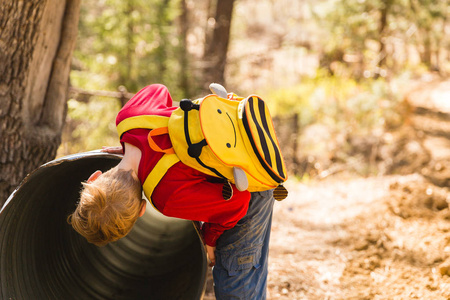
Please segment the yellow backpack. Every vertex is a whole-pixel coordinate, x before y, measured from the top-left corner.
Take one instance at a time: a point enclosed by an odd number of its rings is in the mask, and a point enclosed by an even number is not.
[[[225,179],[235,184],[239,190],[260,191],[275,188],[274,196],[280,201],[287,196],[287,192],[281,184],[287,180],[287,172],[270,114],[267,106],[263,100],[255,95],[244,98],[229,93],[219,84],[211,84],[210,88],[215,93],[194,101],[182,100],[179,108],[174,111],[169,119],[168,130],[175,152],[181,161],[185,164],[204,173]]]
[[[146,128],[151,130],[148,136],[149,145],[153,150],[165,153],[144,182],[143,188],[148,200],[159,182],[170,167],[180,160],[185,164],[204,173],[224,179],[225,183],[222,192],[224,199],[229,200],[232,196],[231,182],[241,191],[247,190],[251,192],[274,189],[274,199],[283,200],[288,194],[286,189],[281,184],[287,180],[287,172],[275,132],[270,114],[266,105],[262,99],[254,95],[244,98],[228,93],[221,85],[212,83],[209,88],[215,93],[193,101],[185,99],[180,102],[180,107],[175,110],[169,118],[160,116],[147,115],[132,117],[124,120],[116,127],[120,137],[125,132],[134,128]],[[169,133],[173,148],[168,149],[161,149],[153,140],[153,136]]]

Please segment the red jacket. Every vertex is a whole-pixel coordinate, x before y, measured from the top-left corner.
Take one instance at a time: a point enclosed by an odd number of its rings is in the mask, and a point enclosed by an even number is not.
[[[166,216],[205,222],[202,227],[205,243],[210,246],[215,246],[218,238],[225,230],[230,229],[246,214],[251,194],[247,191],[239,192],[233,184],[233,197],[229,200],[224,200],[222,196],[223,183],[218,182],[217,178],[210,176],[185,165],[181,161],[170,167],[154,190],[150,199],[155,207]],[[142,115],[157,115],[169,117],[176,108],[172,106],[172,99],[167,88],[162,85],[150,85],[138,92],[120,111],[116,119],[116,125],[126,118]],[[148,129],[132,129],[121,136],[120,143],[128,143],[140,148],[142,155],[138,172],[138,177],[142,184],[161,157],[163,153],[153,151],[148,144]],[[153,136],[154,141],[163,149],[172,147],[168,134],[160,136]]]

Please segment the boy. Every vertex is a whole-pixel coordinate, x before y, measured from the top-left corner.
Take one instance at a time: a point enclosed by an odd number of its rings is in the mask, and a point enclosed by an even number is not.
[[[149,145],[149,128],[134,128],[123,133],[120,138],[124,155],[120,163],[104,174],[100,171],[94,172],[83,186],[78,207],[68,219],[74,229],[92,243],[101,246],[121,238],[129,232],[139,216],[144,214],[146,202],[141,198],[142,188],[154,170],[158,170],[161,159],[172,145],[168,134],[159,134],[150,138],[160,151]],[[224,231],[233,228],[240,219],[246,215],[251,194],[247,191],[241,191],[231,184],[232,194],[229,200],[225,201],[222,194],[223,184],[218,178],[205,174],[178,161],[167,169],[153,188],[149,201],[162,213],[168,216],[205,222],[202,227],[202,231],[211,265],[215,263],[214,252],[217,240]],[[162,85],[150,85],[139,92],[120,110],[115,123],[119,126],[124,119],[131,120],[135,117],[145,115],[169,117],[177,107],[172,107],[172,99],[166,87]],[[120,149],[106,147],[105,151],[117,153]]]

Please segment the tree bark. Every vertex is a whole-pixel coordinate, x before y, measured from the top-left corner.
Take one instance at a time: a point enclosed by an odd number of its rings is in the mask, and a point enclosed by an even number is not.
[[[386,50],[386,42],[385,38],[388,34],[387,33],[388,16],[390,12],[390,8],[392,4],[392,0],[385,0],[381,2],[383,3],[383,5],[380,11],[379,35],[379,44],[380,42],[379,56],[378,67],[383,68],[386,64],[386,59],[387,55]]]
[[[208,87],[211,82],[215,82],[226,85],[224,75],[227,57],[227,54],[230,36],[230,32],[234,2],[234,0],[218,0],[216,6],[215,23],[212,37],[210,43],[205,45],[206,48],[204,56],[204,61],[205,65],[204,72],[204,90],[208,90]]]
[[[138,88],[131,83],[136,81],[133,77],[132,71],[134,68],[134,58],[136,47],[134,40],[134,26],[135,28],[134,20],[132,16],[134,10],[136,9],[134,1],[127,1],[126,4],[125,18],[126,22],[125,31],[126,29],[125,36],[126,40],[125,53],[125,62],[126,66],[124,72],[119,72],[120,80],[120,84],[129,89],[134,90]],[[124,98],[120,98],[120,103],[122,108],[126,104],[126,100]]]
[[[0,138],[2,142],[0,148],[0,204],[4,203],[13,190],[27,174],[43,163],[54,158],[61,139],[61,134],[66,112],[66,98],[68,90],[71,57],[75,45],[78,26],[80,0],[0,0],[0,79]]]
[[[168,16],[168,9],[170,0],[164,0],[158,4],[156,8],[158,12],[157,15],[157,28],[159,43],[159,45],[156,50],[156,59],[155,63],[156,63],[159,75],[158,76],[162,79],[165,75],[167,71],[167,67],[168,53],[167,54],[168,46],[168,38],[167,27],[169,27],[170,23]]]
[[[187,45],[187,38],[189,26],[188,9],[187,5],[186,0],[180,0],[180,7],[181,13],[179,17],[179,28],[180,44],[179,59],[180,67],[179,82],[179,86],[186,98],[190,98],[191,94],[190,91],[191,91],[188,77],[189,71],[188,72],[189,64]]]

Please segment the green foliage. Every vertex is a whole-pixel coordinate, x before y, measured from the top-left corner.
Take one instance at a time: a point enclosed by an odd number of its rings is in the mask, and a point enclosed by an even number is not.
[[[118,99],[113,99],[102,97],[92,99],[87,103],[80,102],[72,99],[68,100],[68,114],[63,134],[63,138],[61,146],[58,152],[58,156],[68,155],[73,153],[82,152],[99,149],[103,146],[110,146],[119,145],[115,124],[115,118],[120,108]]]
[[[184,50],[179,42],[179,33],[175,21],[180,13],[177,0],[99,0],[99,1],[82,1],[77,46],[74,52],[71,76],[71,85],[81,89],[96,90],[117,91],[119,86],[124,86],[130,92],[134,93],[147,85],[154,83],[161,83],[168,86],[174,99],[179,99],[185,96],[184,91],[179,88],[179,75],[180,69],[179,56]],[[99,97],[92,97],[87,104],[74,100],[68,100],[68,116],[66,122],[66,128],[63,134],[63,143],[57,155],[61,155],[101,148],[102,145],[110,145],[117,142],[114,123],[116,115],[120,108],[118,99],[107,99]]]
[[[162,83],[172,87],[173,93],[177,94],[181,92],[177,90],[177,75],[179,71],[178,52],[185,50],[179,48],[177,28],[174,22],[179,13],[177,6],[179,1],[137,0],[102,0],[100,1],[84,1],[81,10],[79,30],[79,38],[74,56],[76,68],[80,74],[73,73],[78,87],[86,88],[84,84],[92,86],[93,82],[99,85],[91,88],[99,89],[116,90],[118,86],[123,85],[131,92],[136,92],[143,87],[152,83]]]
[[[421,61],[430,69],[435,68],[443,63],[436,58],[440,47],[448,49],[449,38],[445,36],[445,26],[448,15],[449,1],[417,0],[360,0],[356,1],[348,0],[337,0],[335,1],[324,1],[329,5],[312,6],[312,10],[324,33],[326,43],[321,45],[322,66],[328,68],[333,75],[343,75],[333,69],[333,62],[342,62],[355,78],[385,76],[398,74],[411,67],[409,54],[410,48],[415,48],[419,53]]]
[[[369,79],[357,82],[353,79],[333,76],[319,75],[311,79],[305,78],[299,85],[282,89],[270,91],[267,94],[271,111],[276,114],[282,115],[295,113],[299,114],[300,126],[304,127],[316,123],[320,123],[332,128],[336,131],[345,130],[363,133],[370,132],[378,128],[382,128],[387,125],[392,126],[399,123],[402,117],[400,108],[402,96],[397,87],[398,84],[402,84],[401,80],[389,82],[382,78],[375,80]]]
[[[409,79],[405,70],[413,70],[417,76],[429,71],[433,63],[442,68],[449,66],[436,60],[440,49],[448,48],[449,41],[444,29],[449,2],[428,0],[350,0],[300,1],[294,5],[291,1],[268,1],[260,2],[237,1],[237,14],[242,16],[235,21],[231,44],[237,51],[228,62],[235,65],[228,65],[228,75],[243,86],[258,90],[265,85],[264,98],[269,100],[272,113],[278,115],[298,113],[301,128],[318,124],[325,126],[335,133],[351,131],[361,135],[383,128],[393,128],[402,123],[401,101],[404,82]],[[158,82],[169,86],[174,100],[187,96],[179,86],[179,73],[183,71],[180,62],[183,49],[177,26],[179,0],[100,0],[83,2],[80,20],[79,38],[75,52],[71,80],[72,85],[91,90],[115,90],[122,84],[132,93],[147,85]],[[119,109],[117,100],[93,98],[89,104],[69,101],[68,134],[74,140],[71,152],[84,151],[117,142],[114,128],[114,118]],[[294,73],[308,64],[299,59],[287,64],[286,73],[277,73],[264,79],[264,74],[279,69],[270,64],[279,62],[273,53],[281,52],[291,47],[297,55],[310,57],[317,55],[320,65],[314,78],[304,76],[315,72]],[[300,81],[293,86],[271,87],[270,79],[284,77]],[[203,21],[194,18],[190,34],[198,39]],[[408,53],[414,46],[420,55],[421,64],[411,60]],[[203,5],[191,2],[189,6],[199,8]],[[246,5],[255,11],[244,13]],[[201,13],[191,11],[191,16],[201,16]],[[195,44],[196,50],[204,46]],[[195,72],[189,71],[190,78]]]

